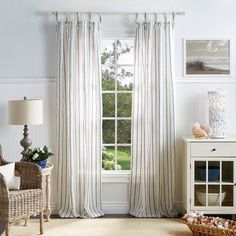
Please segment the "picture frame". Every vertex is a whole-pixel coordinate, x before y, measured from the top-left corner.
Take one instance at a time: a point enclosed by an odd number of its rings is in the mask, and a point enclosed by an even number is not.
[[[228,38],[212,39],[206,39],[183,39],[183,56],[184,60],[183,61],[183,65],[184,77],[230,77],[232,73],[232,58],[231,54],[232,50],[232,40]]]

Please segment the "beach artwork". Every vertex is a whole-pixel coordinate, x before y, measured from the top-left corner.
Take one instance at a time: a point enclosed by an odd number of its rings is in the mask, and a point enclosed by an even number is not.
[[[185,40],[185,75],[207,75],[205,76],[214,75],[230,75],[230,40]]]

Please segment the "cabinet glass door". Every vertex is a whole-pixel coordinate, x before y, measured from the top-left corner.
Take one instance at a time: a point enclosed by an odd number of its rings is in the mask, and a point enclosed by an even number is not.
[[[199,160],[194,159],[191,164],[194,168],[192,173],[193,185],[193,193],[192,197],[194,197],[193,206],[200,207],[234,207],[234,160],[226,159],[228,160],[222,160],[223,158],[211,158],[204,160],[198,159]]]
[[[221,170],[222,176],[222,196],[223,200],[222,202],[222,206],[234,206],[234,168],[234,162],[232,161],[222,161],[222,172]]]

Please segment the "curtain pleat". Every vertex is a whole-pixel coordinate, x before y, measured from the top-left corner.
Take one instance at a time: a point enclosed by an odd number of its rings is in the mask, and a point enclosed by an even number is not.
[[[62,217],[77,217],[90,218],[102,216],[101,203],[101,131],[102,127],[101,94],[100,55],[100,22],[91,20],[69,21],[68,19],[65,21],[58,21],[57,26],[58,61],[57,96],[57,118],[58,168],[58,189],[59,215]]]
[[[174,59],[174,49],[173,42],[174,24],[172,16],[159,17],[146,14],[145,19],[141,19],[142,16],[138,16],[137,21],[135,40],[135,67],[133,97],[132,122],[132,162],[130,188],[130,214],[136,217],[172,217],[176,216],[176,212],[174,208],[175,174],[175,125],[174,102],[174,67],[173,63]]]

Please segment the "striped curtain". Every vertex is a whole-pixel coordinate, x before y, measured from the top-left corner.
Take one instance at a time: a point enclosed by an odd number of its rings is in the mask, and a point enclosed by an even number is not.
[[[174,24],[172,15],[160,16],[147,14],[142,19],[142,15],[138,15],[135,39],[135,72],[133,94],[132,129],[132,164],[130,188],[130,214],[136,217],[172,217],[177,214],[174,208],[175,174],[175,125],[174,102],[174,47],[173,32]]]
[[[100,65],[100,22],[95,20],[91,16],[80,20],[63,19],[58,21],[57,26],[58,59],[57,98],[57,113],[58,121],[57,126],[58,150],[58,189],[59,215],[62,217],[78,217],[89,218],[98,217],[103,215],[101,208],[101,107],[101,88]]]

